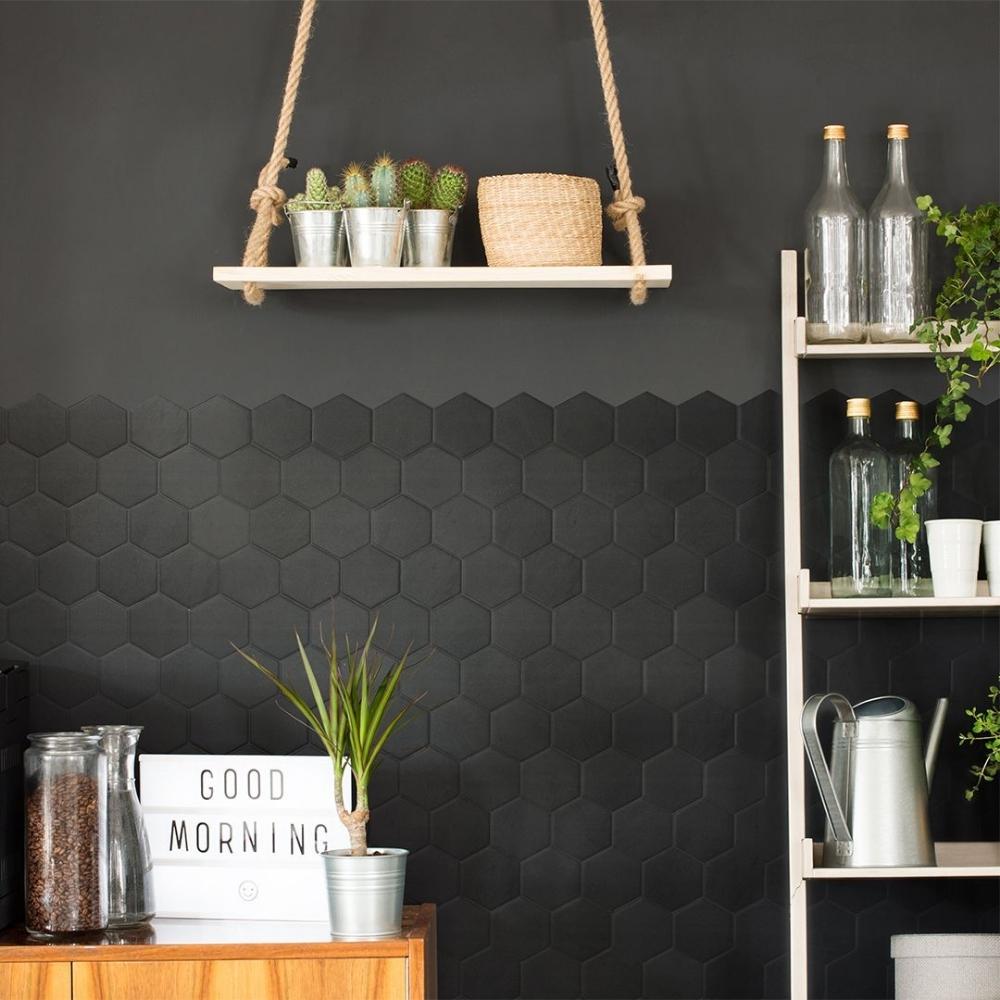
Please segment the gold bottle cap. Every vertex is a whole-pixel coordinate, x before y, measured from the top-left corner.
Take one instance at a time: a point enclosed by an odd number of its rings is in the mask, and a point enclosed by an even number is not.
[[[847,405],[846,412],[848,417],[861,417],[870,418],[871,412],[871,401],[867,398],[852,398],[847,400]]]
[[[909,128],[908,124],[890,124],[887,128],[887,135],[888,139],[909,139]]]
[[[846,126],[838,124],[824,125],[823,136],[824,140],[837,139],[841,140],[846,139]]]
[[[919,420],[920,416],[919,403],[912,401],[900,401],[895,404],[895,418],[897,421],[902,420]]]

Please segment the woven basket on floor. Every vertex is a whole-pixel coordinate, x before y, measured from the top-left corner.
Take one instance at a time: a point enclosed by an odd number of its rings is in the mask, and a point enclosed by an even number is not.
[[[482,237],[489,266],[597,266],[601,264],[602,217],[599,185],[594,179],[555,174],[514,174],[479,178],[478,187],[479,217]]]

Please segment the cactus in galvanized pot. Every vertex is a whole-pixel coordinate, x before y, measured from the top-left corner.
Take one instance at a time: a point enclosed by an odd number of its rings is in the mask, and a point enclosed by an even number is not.
[[[410,159],[401,164],[399,171],[403,199],[411,202],[411,209],[426,209],[430,203],[432,172],[430,165],[426,161],[419,159]]]
[[[372,194],[368,179],[361,164],[353,162],[344,171],[342,177],[342,197],[346,206],[352,208],[370,207],[372,203]]]
[[[443,210],[454,211],[463,205],[468,191],[468,175],[461,167],[446,165],[437,170],[432,179],[430,195],[430,207]]]
[[[398,167],[388,154],[384,153],[375,160],[370,169],[369,182],[373,204],[377,207],[399,207],[402,202]]]

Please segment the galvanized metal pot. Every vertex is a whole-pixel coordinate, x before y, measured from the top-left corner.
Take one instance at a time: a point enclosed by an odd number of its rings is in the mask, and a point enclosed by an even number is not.
[[[410,267],[435,267],[450,266],[458,212],[441,209],[411,209],[406,217],[403,259],[403,265]]]
[[[404,239],[404,231],[407,208],[392,208],[394,207],[345,208],[347,239],[352,267],[400,267]]]
[[[340,210],[304,210],[286,212],[292,235],[294,255],[297,266],[310,267],[347,266],[347,258],[344,221],[344,212]]]
[[[369,940],[399,936],[401,928],[407,849],[371,848],[366,856],[352,856],[349,849],[329,850],[323,854],[326,874],[331,938],[347,940]]]

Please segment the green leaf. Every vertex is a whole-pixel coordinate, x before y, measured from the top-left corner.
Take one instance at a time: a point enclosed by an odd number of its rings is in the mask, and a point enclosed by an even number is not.
[[[950,444],[950,437],[952,430],[952,424],[948,424],[941,426],[937,426],[932,430],[937,438],[939,446],[943,448]]]
[[[896,507],[896,498],[889,493],[884,492],[878,494],[873,498],[870,515],[873,523],[880,528],[884,528],[888,527]]]

